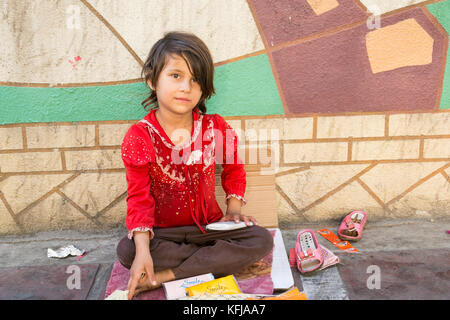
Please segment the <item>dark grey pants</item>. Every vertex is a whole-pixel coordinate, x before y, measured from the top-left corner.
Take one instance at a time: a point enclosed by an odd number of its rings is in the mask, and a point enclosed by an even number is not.
[[[154,228],[154,238],[150,240],[150,251],[153,261],[155,273],[170,268],[178,279],[184,278],[211,272],[216,277],[226,276],[240,271],[269,254],[273,247],[273,237],[267,229],[259,226],[253,226],[235,230],[225,231],[213,231],[207,230],[204,235],[196,225],[170,228]],[[136,251],[134,241],[124,237],[119,243],[116,250],[120,263],[125,267],[130,269],[135,257]]]

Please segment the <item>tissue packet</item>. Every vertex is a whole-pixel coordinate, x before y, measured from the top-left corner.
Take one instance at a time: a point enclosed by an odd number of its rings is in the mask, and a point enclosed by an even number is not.
[[[193,296],[205,294],[238,294],[242,293],[240,289],[234,276],[230,275],[225,277],[224,277],[213,280],[196,285],[185,289],[188,296]]]
[[[207,273],[209,274],[204,274],[187,278],[172,281],[163,283],[163,287],[166,295],[167,300],[173,300],[187,296],[185,289],[190,287],[196,285],[213,280],[215,279],[212,273]]]

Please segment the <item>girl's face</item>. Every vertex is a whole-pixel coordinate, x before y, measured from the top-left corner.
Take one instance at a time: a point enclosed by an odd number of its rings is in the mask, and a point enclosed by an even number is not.
[[[198,103],[202,95],[201,87],[189,70],[188,66],[183,58],[177,55],[168,56],[166,65],[164,66],[159,75],[156,87],[156,94],[159,108],[181,115],[190,114]],[[155,89],[149,82],[149,85],[154,91]]]

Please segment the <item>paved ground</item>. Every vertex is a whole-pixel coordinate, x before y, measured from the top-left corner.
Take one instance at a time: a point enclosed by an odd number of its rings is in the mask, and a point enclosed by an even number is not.
[[[445,232],[450,229],[450,218],[443,220],[398,220],[368,223],[365,229],[363,238],[353,245],[361,252],[357,254],[344,253],[317,234],[319,242],[338,255],[341,260],[340,264],[303,277],[295,268],[291,269],[297,287],[306,292],[308,299],[431,299],[446,300],[450,299],[450,235]],[[0,237],[0,299],[87,299],[92,300],[103,299],[105,287],[110,275],[115,256],[115,247],[119,239],[127,233],[123,228],[105,231],[89,232],[72,231],[44,232],[32,235]],[[80,248],[86,249],[89,253],[78,261],[73,257],[59,260],[47,258],[47,248],[57,248],[71,243]],[[287,251],[295,245],[296,235],[301,228],[319,229],[327,228],[336,233],[338,222],[329,222],[321,224],[306,224],[294,229],[281,229]],[[81,283],[77,283],[74,277],[76,266],[81,274]]]
[[[445,232],[450,229],[450,219],[433,221],[425,220],[399,220],[368,223],[365,228],[363,238],[359,241],[351,244],[360,251],[359,255],[342,252],[321,236],[317,236],[319,243],[334,252],[340,259],[340,263],[335,267],[331,267],[307,276],[303,276],[293,268],[294,279],[298,288],[302,287],[309,299],[338,299],[361,300],[388,299],[392,300],[403,299],[421,299],[446,300],[450,299],[450,235]],[[298,230],[282,230],[286,248],[294,247]],[[303,228],[310,228],[314,230],[326,228],[337,234],[338,222],[321,225],[304,225]]]

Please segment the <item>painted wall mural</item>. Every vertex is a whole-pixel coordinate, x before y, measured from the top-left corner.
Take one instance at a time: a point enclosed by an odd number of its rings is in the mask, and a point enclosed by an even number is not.
[[[123,136],[130,125],[147,114],[140,104],[149,92],[138,76],[151,45],[167,31],[182,30],[196,33],[210,48],[214,61],[216,94],[207,102],[208,113],[220,113],[240,133],[241,153],[250,171],[257,171],[266,165],[259,151],[268,149],[274,176],[279,223],[284,225],[338,218],[353,208],[364,208],[375,220],[390,217],[445,217],[450,203],[450,61],[449,56],[450,0],[191,0],[159,1],[93,0],[27,1],[0,0],[0,63],[0,231],[0,235],[58,228],[95,228],[122,225],[126,208],[126,187],[120,147]],[[262,142],[247,132],[267,133],[275,127],[278,136]]]

